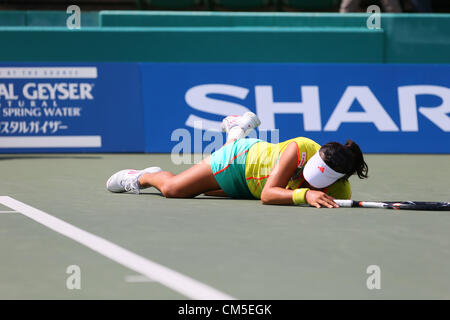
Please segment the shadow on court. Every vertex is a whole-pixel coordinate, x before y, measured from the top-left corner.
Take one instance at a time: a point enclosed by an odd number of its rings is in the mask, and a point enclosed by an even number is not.
[[[235,199],[228,197],[210,196],[200,195],[193,198],[186,198],[184,199],[188,199],[193,200],[193,199],[198,200],[235,200]],[[141,191],[140,195],[151,196],[157,196],[161,198],[166,198],[159,192],[147,192],[146,190],[142,190],[144,191]],[[179,200],[184,198],[176,198]],[[170,198],[166,200],[171,200]]]

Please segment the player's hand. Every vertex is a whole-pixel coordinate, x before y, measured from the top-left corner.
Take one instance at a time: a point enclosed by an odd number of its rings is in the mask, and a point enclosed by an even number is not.
[[[306,202],[310,205],[315,207],[318,208],[324,207],[331,208],[335,208],[339,207],[333,200],[335,199],[334,198],[321,191],[312,190],[308,190],[305,195]]]

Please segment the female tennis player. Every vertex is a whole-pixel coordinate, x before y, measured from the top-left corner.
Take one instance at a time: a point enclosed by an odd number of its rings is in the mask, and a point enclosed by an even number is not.
[[[348,178],[356,173],[359,178],[367,178],[368,169],[359,146],[349,139],[344,146],[334,141],[321,146],[308,138],[300,137],[274,144],[257,139],[245,138],[251,130],[259,126],[260,121],[254,113],[248,112],[241,116],[227,116],[222,123],[222,128],[227,134],[227,143],[221,148],[199,163],[177,175],[157,167],[152,167],[142,170],[127,169],[119,171],[110,177],[105,185],[110,192],[125,192],[132,191],[138,194],[140,189],[155,187],[167,198],[191,198],[201,194],[216,196],[226,196],[234,198],[248,198],[261,199],[263,204],[282,205],[293,205],[308,204],[317,208],[326,207],[331,208],[338,207],[333,199],[350,199],[352,191]]]

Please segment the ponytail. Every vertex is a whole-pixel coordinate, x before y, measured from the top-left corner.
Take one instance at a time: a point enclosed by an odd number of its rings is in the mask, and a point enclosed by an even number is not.
[[[353,168],[352,173],[349,174],[351,175],[355,173],[356,173],[360,179],[367,178],[368,178],[368,167],[365,161],[364,160],[363,154],[359,146],[353,141],[349,139],[349,140],[346,141],[345,147],[349,149],[352,152],[353,156]]]

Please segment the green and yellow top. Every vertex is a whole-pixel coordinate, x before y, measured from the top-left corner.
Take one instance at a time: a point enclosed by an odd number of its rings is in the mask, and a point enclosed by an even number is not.
[[[322,147],[314,141],[304,137],[299,137],[276,144],[274,144],[263,141],[254,144],[249,150],[246,161],[245,170],[245,175],[248,187],[250,191],[255,198],[260,199],[263,188],[272,170],[278,161],[279,158],[286,148],[291,142],[295,142],[298,146],[297,153],[297,169],[285,188],[293,190],[306,188],[305,180],[303,176],[303,169],[308,160]],[[350,199],[352,194],[350,182],[345,179],[339,179],[337,182],[321,190],[329,195],[337,199]]]

